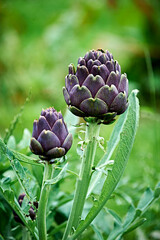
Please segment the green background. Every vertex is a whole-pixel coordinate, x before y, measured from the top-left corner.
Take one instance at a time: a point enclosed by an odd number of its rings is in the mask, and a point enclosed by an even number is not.
[[[66,105],[63,96],[62,89],[65,77],[68,73],[68,65],[71,63],[77,64],[78,57],[85,55],[88,50],[102,48],[110,51],[121,66],[122,72],[126,72],[129,80],[129,91],[135,88],[139,89],[139,96],[141,108],[140,123],[134,146],[131,155],[123,180],[126,182],[124,191],[131,195],[136,201],[139,195],[136,191],[138,185],[142,191],[148,186],[154,187],[160,178],[160,104],[160,20],[159,16],[160,8],[160,2],[155,0],[151,1],[131,0],[81,0],[77,1],[65,0],[52,1],[34,0],[5,0],[0,2],[0,136],[5,137],[5,128],[8,128],[11,121],[25,103],[25,99],[29,96],[30,100],[26,104],[24,108],[23,113],[13,133],[18,143],[22,137],[24,127],[32,131],[33,120],[39,117],[42,108],[53,106],[64,114],[66,110]],[[154,231],[159,231],[160,237],[160,225],[158,219],[158,215],[160,208],[158,203],[152,208],[148,214],[148,221],[144,225],[144,239],[157,239],[152,236]],[[101,126],[101,134],[107,141],[112,130],[113,126]],[[121,213],[121,204],[114,202],[114,207]],[[78,157],[74,148],[76,143],[71,151],[77,161]],[[72,166],[76,165],[76,161]]]

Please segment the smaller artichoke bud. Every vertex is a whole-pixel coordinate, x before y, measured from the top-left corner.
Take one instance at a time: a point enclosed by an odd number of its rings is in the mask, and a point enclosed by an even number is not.
[[[25,216],[32,218],[30,219],[34,220],[36,219],[36,214],[34,208],[31,206],[29,210],[29,214]],[[21,208],[23,200],[26,194],[25,193],[21,193],[23,194],[20,194],[18,198],[18,202]],[[23,224],[22,220],[20,218],[15,212],[14,210],[13,212],[15,221],[20,223]],[[33,204],[36,208],[37,210],[38,208],[38,202],[36,201],[37,202],[33,202]],[[30,202],[29,203],[30,205]]]
[[[18,200],[19,205],[22,206],[22,203],[24,198],[26,194],[24,193],[23,193],[19,195]]]
[[[69,73],[65,79],[65,87],[63,88],[63,92],[65,100],[71,112],[76,115],[84,118],[86,121],[90,119],[91,120],[97,119],[96,121],[102,122],[106,124],[111,123],[116,115],[120,115],[126,111],[128,104],[127,97],[128,99],[128,80],[126,74],[121,74],[121,68],[117,61],[115,61],[112,55],[109,51],[103,51],[102,49],[98,49],[87,52],[84,57],[80,57],[78,60],[78,64],[76,70],[73,64],[69,64]]]
[[[27,216],[31,216],[29,217],[33,220],[35,220],[36,216],[35,212],[34,211],[33,207],[30,207],[29,211],[29,215]]]
[[[67,127],[63,119],[61,112],[57,112],[54,108],[47,108],[46,110],[42,110],[39,120],[35,120],[33,124],[33,131],[30,146],[31,151],[42,159],[49,161],[56,158],[60,158],[66,154],[71,147],[72,143],[72,136],[68,131]]]

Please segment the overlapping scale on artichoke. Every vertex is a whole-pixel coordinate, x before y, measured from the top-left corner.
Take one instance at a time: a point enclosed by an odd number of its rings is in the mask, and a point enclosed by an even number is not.
[[[128,104],[127,100],[128,96],[128,80],[126,74],[121,74],[121,70],[120,66],[117,61],[114,60],[112,54],[109,53],[109,51],[104,52],[104,51],[100,49],[98,50],[92,50],[86,53],[84,57],[79,57],[78,62],[77,68],[76,70],[73,64],[69,64],[69,73],[65,79],[65,87],[63,88],[63,92],[65,100],[68,105],[71,112],[76,115],[84,118],[93,117],[103,120],[104,123],[110,123],[114,118],[117,115],[124,113],[127,108]]]
[[[47,108],[46,110],[42,110],[39,120],[35,120],[33,124],[33,131],[30,146],[31,151],[35,154],[40,156],[41,159],[48,160],[52,159],[59,158],[65,155],[71,147],[72,143],[72,136],[68,131],[67,127],[63,119],[61,112],[57,112],[54,108]]]

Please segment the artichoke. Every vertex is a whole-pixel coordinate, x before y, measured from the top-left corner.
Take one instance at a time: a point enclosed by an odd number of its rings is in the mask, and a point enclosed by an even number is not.
[[[81,117],[87,118],[92,117],[102,120],[103,123],[108,123],[112,121],[116,115],[122,114],[127,108],[128,104],[127,100],[128,96],[128,80],[126,74],[121,74],[121,70],[120,66],[117,61],[114,60],[112,54],[109,53],[109,51],[104,52],[102,49],[88,51],[83,58],[81,56],[78,60],[77,71],[72,63],[69,66],[69,73],[65,79],[65,86],[63,90],[64,97],[66,102],[69,106],[70,111],[74,114]]]
[[[33,124],[33,131],[31,140],[30,144],[30,148],[33,153],[40,156],[40,158],[45,160],[49,160],[57,158],[64,156],[71,147],[72,143],[72,136],[68,131],[66,124],[64,122],[61,112],[57,112],[54,108],[47,108],[46,110],[42,110],[39,120],[35,120]]]
[[[28,212],[29,214],[25,216],[29,217],[33,220],[37,219],[36,218],[36,214],[34,209],[31,205]],[[18,198],[18,202],[21,208],[23,200],[26,194],[25,193],[21,193],[23,194],[20,194]],[[22,220],[20,218],[15,212],[14,210],[13,212],[15,221],[20,223],[23,224]],[[33,204],[36,208],[37,210],[38,208],[38,202],[33,202]]]

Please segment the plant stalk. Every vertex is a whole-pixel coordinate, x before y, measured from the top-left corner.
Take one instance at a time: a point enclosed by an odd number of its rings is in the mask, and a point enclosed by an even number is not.
[[[45,181],[51,179],[53,175],[53,165],[48,163],[47,161],[46,161],[44,169],[43,181],[42,184],[40,198],[38,209],[37,223],[38,223],[39,240],[47,240],[46,220],[46,210],[48,201],[48,197],[50,190],[51,186],[49,184],[45,184]]]
[[[92,169],[94,161],[96,151],[97,143],[97,137],[99,136],[100,124],[99,126],[96,122],[92,123],[94,122],[87,124],[86,131],[85,142],[87,145],[84,151],[84,153],[82,157],[82,162],[79,177],[76,184],[76,189],[75,193],[72,207],[71,211],[65,231],[63,238],[63,240],[66,240],[72,229],[76,229],[79,223],[82,213],[85,202],[88,189],[92,173]]]

